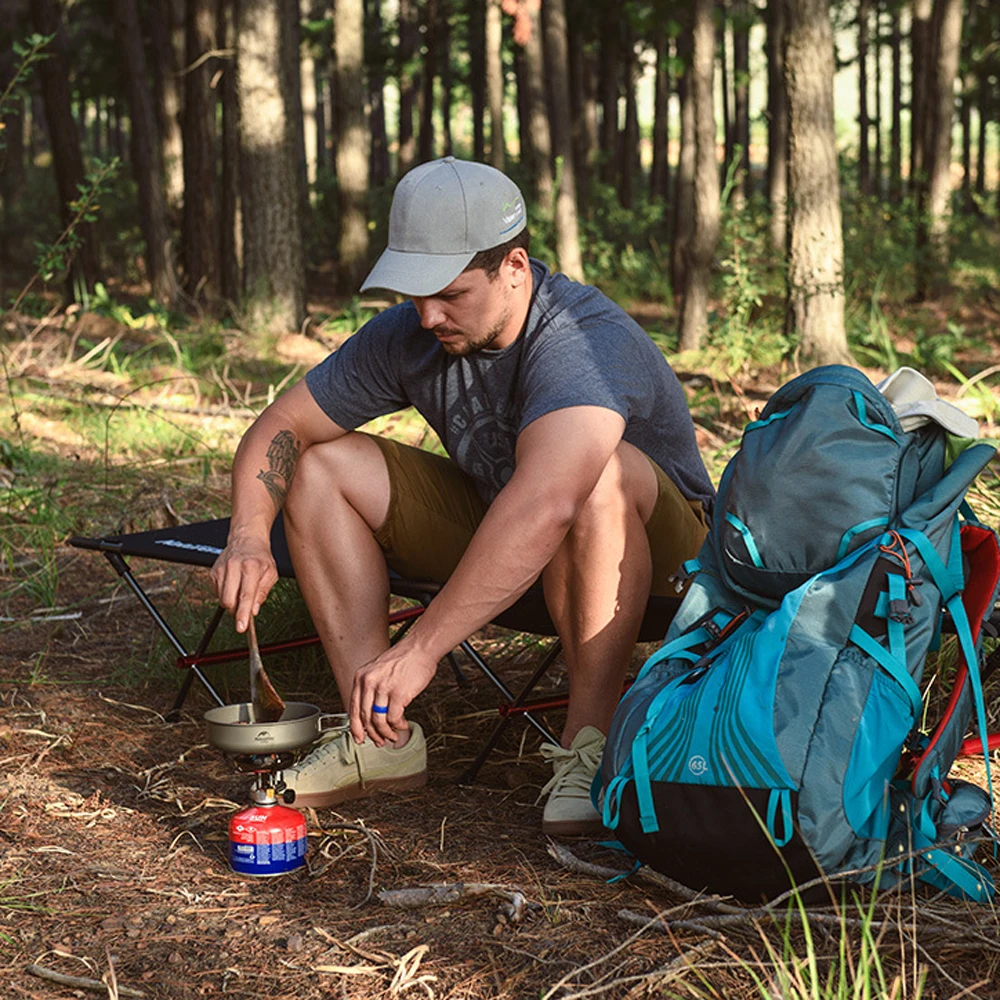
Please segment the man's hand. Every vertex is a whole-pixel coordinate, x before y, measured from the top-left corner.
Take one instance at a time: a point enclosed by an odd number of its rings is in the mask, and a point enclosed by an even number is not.
[[[386,742],[395,742],[399,733],[409,729],[404,714],[405,708],[430,682],[437,670],[437,661],[411,645],[408,650],[401,644],[393,647],[361,668],[355,676],[350,705],[350,726],[352,735],[358,743],[363,743],[366,733],[379,748]],[[387,709],[384,713],[373,711],[376,706]]]
[[[211,580],[221,605],[234,615],[237,632],[242,633],[247,629],[251,615],[256,616],[271,589],[278,578],[277,568],[268,542],[261,542],[255,539],[231,539],[211,569]]]

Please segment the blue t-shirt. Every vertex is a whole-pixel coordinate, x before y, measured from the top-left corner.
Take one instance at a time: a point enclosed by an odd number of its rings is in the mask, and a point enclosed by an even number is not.
[[[490,503],[514,473],[516,436],[530,423],[549,412],[578,405],[601,406],[620,414],[626,422],[623,438],[655,461],[688,499],[699,499],[709,511],[715,494],[697,447],[694,429],[680,382],[657,347],[637,323],[597,289],[575,282],[532,259],[533,297],[524,330],[514,343],[500,350],[483,350],[464,356],[449,355],[422,325],[411,301],[381,312],[306,375],[306,383],[319,406],[335,422],[349,431],[379,416],[413,405],[437,432],[449,456],[473,479],[482,498]]]

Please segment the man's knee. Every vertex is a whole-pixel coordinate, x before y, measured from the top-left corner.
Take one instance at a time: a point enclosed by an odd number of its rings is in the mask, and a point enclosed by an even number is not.
[[[290,519],[307,512],[311,515],[337,501],[344,500],[359,513],[373,531],[384,522],[389,505],[390,483],[385,460],[375,440],[364,433],[352,432],[336,439],[309,447],[300,458],[296,467],[285,508]]]
[[[658,495],[657,478],[650,461],[644,453],[627,442],[621,441],[606,465],[594,488],[582,507],[572,530],[615,530],[629,523],[634,524],[633,516],[637,516],[639,525],[645,524],[655,507]]]

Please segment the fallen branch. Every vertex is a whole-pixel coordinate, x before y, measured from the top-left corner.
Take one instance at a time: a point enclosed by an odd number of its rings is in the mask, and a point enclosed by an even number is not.
[[[28,973],[42,979],[72,988],[88,990],[93,992],[108,993],[108,984],[99,980],[89,978],[66,975],[36,964],[32,964],[25,967]],[[117,993],[123,996],[140,997],[145,997],[149,994],[139,990],[123,986],[117,985]]]
[[[412,909],[429,906],[450,904],[464,898],[487,894],[500,894],[508,897],[512,894],[501,885],[489,883],[460,883],[436,884],[424,887],[381,891],[378,895],[379,900],[386,905],[403,909]]]

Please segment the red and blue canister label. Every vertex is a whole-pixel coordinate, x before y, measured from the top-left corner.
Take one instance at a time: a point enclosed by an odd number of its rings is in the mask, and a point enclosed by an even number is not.
[[[281,875],[304,866],[307,846],[307,833],[305,819],[300,811],[278,805],[251,807],[233,816],[229,825],[230,862],[234,872],[255,876]]]

